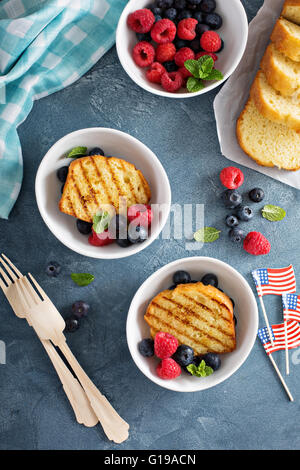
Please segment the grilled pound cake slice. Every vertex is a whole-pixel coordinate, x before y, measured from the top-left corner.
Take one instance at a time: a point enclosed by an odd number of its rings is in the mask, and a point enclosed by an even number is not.
[[[281,15],[288,20],[299,25],[300,25],[300,0],[285,0],[285,1]]]
[[[151,192],[148,184],[141,171],[137,170],[134,165],[124,160],[113,157],[108,158],[100,155],[94,155],[76,159],[70,165],[67,178],[59,205],[60,211],[87,222],[92,222],[94,216],[99,210],[107,205],[113,206],[116,212],[119,212],[120,197],[126,199],[128,207],[134,204],[148,204],[151,197]]]
[[[276,49],[274,44],[270,43],[267,48],[261,62],[261,68],[265,74],[267,80],[270,85],[284,96],[289,97],[293,97],[293,99],[300,99],[300,63],[293,61]],[[300,6],[300,0],[299,1]]]
[[[272,121],[283,124],[297,131],[300,131],[300,107],[298,101],[295,101],[291,98],[283,96],[271,86],[269,84],[264,73],[260,70],[257,74],[250,90],[250,95],[258,110],[262,115]]]
[[[208,352],[221,353],[225,353],[233,351],[236,347],[235,332],[232,303],[228,296],[212,286],[199,283],[185,284],[178,285],[174,290],[166,290],[158,294],[150,303],[144,317],[151,329],[151,335],[153,336],[160,331],[167,332],[176,337],[179,343],[188,345],[194,349],[195,354],[204,354]]]
[[[260,114],[251,98],[250,97],[237,122],[237,136],[239,144],[246,154],[247,154],[260,165],[270,167],[275,166],[282,169],[293,171],[300,169],[300,134],[284,125],[273,122],[264,117]]]
[[[300,62],[300,26],[293,23],[283,18],[279,18],[275,24],[273,31],[271,35],[271,40],[274,44],[277,49],[291,59],[297,62]]]

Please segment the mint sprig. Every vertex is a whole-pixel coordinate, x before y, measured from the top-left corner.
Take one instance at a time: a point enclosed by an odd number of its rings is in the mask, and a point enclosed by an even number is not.
[[[94,276],[88,273],[72,273],[71,275],[71,279],[79,286],[86,286],[93,282],[95,278]]]
[[[74,148],[65,156],[68,158],[74,158],[79,156],[83,156],[85,155],[87,151],[87,147],[79,146]]]
[[[215,241],[219,238],[221,231],[213,227],[204,227],[196,231],[194,235],[194,239],[198,242],[206,243],[210,243]]]
[[[266,219],[273,222],[282,220],[286,215],[286,211],[282,208],[281,207],[270,204],[263,206],[262,212],[262,216]]]
[[[95,233],[99,234],[104,232],[107,229],[110,222],[110,216],[108,212],[106,211],[96,214],[93,218],[93,227],[92,227]]]
[[[222,80],[224,78],[222,73],[218,70],[214,68],[214,61],[210,55],[204,55],[197,60],[193,60],[193,59],[185,61],[184,66],[193,76],[188,78],[187,84],[187,88],[189,92],[196,92],[201,90],[205,87],[204,81],[218,80]]]
[[[212,374],[213,373],[213,369],[211,367],[207,366],[204,360],[203,359],[197,367],[195,364],[191,364],[186,367],[186,368],[190,373],[192,375],[198,377],[206,377]]]

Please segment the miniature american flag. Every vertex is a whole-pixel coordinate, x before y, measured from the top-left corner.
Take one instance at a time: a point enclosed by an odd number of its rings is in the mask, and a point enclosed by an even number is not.
[[[283,315],[285,320],[296,320],[294,321],[300,322],[300,295],[293,293],[289,294],[283,294],[282,296],[283,308]]]
[[[296,281],[293,266],[291,265],[284,268],[275,269],[267,268],[260,268],[252,271],[253,280],[254,279],[257,291],[259,297],[270,294],[279,295],[286,293],[294,293],[296,290]]]
[[[258,335],[268,355],[278,350],[282,350],[286,349],[285,331],[285,327],[284,322],[280,324],[274,325],[271,327],[274,346],[272,346],[269,336],[267,327],[261,328],[258,331]],[[300,346],[300,327],[297,321],[291,321],[286,322],[287,332],[287,342],[288,350]]]

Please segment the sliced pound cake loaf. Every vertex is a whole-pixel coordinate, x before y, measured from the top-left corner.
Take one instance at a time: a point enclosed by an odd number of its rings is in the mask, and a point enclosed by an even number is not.
[[[273,31],[271,35],[271,40],[274,44],[277,49],[291,59],[297,62],[300,62],[300,26],[289,21],[283,18],[279,18],[276,23],[274,27]]]
[[[267,48],[265,53],[261,62],[261,68],[263,71],[269,84],[276,90],[280,92],[283,96],[292,97],[296,100],[300,98],[300,62],[296,62],[290,59],[276,49],[272,42]]]
[[[246,153],[260,165],[270,167],[276,166],[281,169],[290,170],[300,170],[300,134],[284,125],[273,122],[264,117],[258,110],[250,97],[237,122],[237,136],[239,144],[244,151]]]
[[[256,76],[250,91],[250,95],[258,110],[262,115],[272,121],[283,124],[297,131],[300,131],[300,107],[298,102],[289,97],[284,97],[269,84],[264,73],[260,70]]]
[[[282,12],[282,16],[290,21],[299,25],[300,25],[300,0],[286,0],[284,4]]]

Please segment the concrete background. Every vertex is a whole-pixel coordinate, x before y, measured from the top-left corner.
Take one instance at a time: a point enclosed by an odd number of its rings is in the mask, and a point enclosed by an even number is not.
[[[286,209],[287,215],[283,222],[271,223],[258,216],[247,225],[247,230],[262,230],[272,243],[271,253],[263,258],[254,258],[228,240],[224,222],[226,211],[218,199],[222,189],[218,181],[219,171],[229,163],[220,153],[212,106],[216,91],[187,100],[173,100],[157,97],[138,88],[124,73],[113,47],[93,69],[74,85],[36,103],[29,117],[19,130],[24,156],[24,180],[21,193],[8,221],[0,220],[1,249],[24,271],[32,272],[61,311],[66,317],[74,300],[83,299],[91,304],[90,314],[75,334],[68,334],[69,344],[82,366],[131,426],[130,439],[119,447],[107,441],[100,427],[88,429],[77,424],[57,377],[40,343],[25,321],[15,317],[4,297],[0,294],[0,339],[5,341],[7,349],[7,365],[0,365],[0,449],[265,449],[300,449],[299,421],[300,379],[298,352],[294,352],[288,384],[295,397],[294,404],[289,402],[258,340],[246,362],[230,379],[212,389],[200,393],[182,394],[167,391],[153,384],[141,374],[134,364],[128,351],[125,334],[126,316],[132,297],[142,282],[158,268],[175,259],[197,255],[212,256],[229,263],[243,274],[253,287],[249,272],[256,267],[280,267],[293,263],[296,273],[300,276],[300,257],[298,246],[300,225],[299,192],[254,171],[243,169],[246,181],[243,187],[245,192],[259,185],[267,192],[265,202],[280,205]],[[158,155],[168,174],[172,188],[173,203],[205,203],[205,224],[223,229],[220,239],[197,252],[185,252],[185,240],[158,240],[140,254],[124,260],[104,261],[89,259],[71,252],[52,235],[40,217],[35,200],[34,189],[35,174],[41,159],[49,147],[68,132],[88,126],[100,126],[116,128],[135,136],[147,145]],[[70,272],[89,272],[96,276],[95,282],[84,288],[76,287],[70,278]],[[280,298],[270,296],[265,300],[272,324],[281,321]],[[45,267],[50,260],[57,260],[63,267],[60,278],[52,279],[45,274]],[[250,21],[262,4],[262,0],[244,0],[244,4]],[[277,352],[275,358],[280,368],[284,372],[284,352]]]

